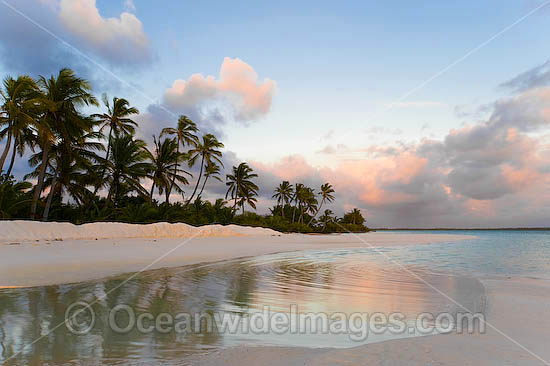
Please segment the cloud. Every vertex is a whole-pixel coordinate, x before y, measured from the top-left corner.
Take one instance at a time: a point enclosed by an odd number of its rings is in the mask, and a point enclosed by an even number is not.
[[[124,13],[118,18],[105,19],[100,16],[93,0],[60,1],[56,0],[20,0],[9,2],[12,8],[1,4],[0,19],[0,69],[6,72],[48,76],[59,71],[63,67],[70,67],[81,76],[93,81],[95,86],[97,80],[103,78],[102,72],[75,51],[58,40],[52,34],[75,46],[85,54],[101,63],[105,63],[114,69],[122,67],[129,71],[128,66],[137,67],[149,64],[152,58],[150,47],[144,43],[146,38],[141,27],[141,22],[132,14]],[[110,84],[114,84],[111,78]]]
[[[0,4],[2,11],[0,11],[0,67],[9,72],[20,72],[36,74],[48,74],[59,70],[59,65],[63,65],[66,61],[74,59],[74,55],[66,47],[59,47],[58,41],[16,12],[4,5]],[[45,28],[55,33],[60,33],[58,22],[51,4],[29,0],[22,0],[15,3],[14,8],[39,23]]]
[[[330,145],[327,145],[322,149],[316,152],[322,154],[327,154],[331,155],[348,151],[348,147],[344,144],[337,144],[336,146],[332,145],[328,144]]]
[[[176,80],[171,88],[167,89],[161,102],[157,104],[150,104],[146,111],[136,118],[140,123],[139,135],[147,141],[151,140],[152,134],[158,134],[162,127],[175,125],[179,115],[186,115],[197,124],[201,134],[212,133],[223,141],[225,135],[224,126],[231,121],[237,121],[245,124],[262,118],[269,112],[276,83],[269,79],[259,82],[257,74],[252,67],[239,59],[225,58],[221,68],[219,80],[211,76],[204,77],[200,74],[194,74],[187,80]]]
[[[535,67],[519,74],[513,78],[505,82],[500,85],[501,88],[506,88],[516,92],[521,92],[533,88],[544,86],[550,86],[550,59],[542,64]]]
[[[493,104],[489,117],[482,121],[452,130],[441,140],[425,139],[415,144],[397,144],[393,146],[376,145],[355,149],[355,155],[363,153],[364,159],[341,159],[334,168],[320,168],[311,166],[303,157],[294,155],[268,165],[256,165],[263,174],[275,175],[274,181],[285,179],[293,182],[306,181],[315,188],[325,181],[331,182],[336,189],[337,203],[334,210],[340,214],[351,207],[361,207],[372,226],[417,227],[545,226],[550,213],[546,208],[550,202],[550,152],[543,134],[550,126],[550,88],[537,88],[526,91],[515,97],[501,99]],[[339,150],[329,144],[322,152],[338,158]]]
[[[165,93],[164,100],[167,106],[172,109],[187,112],[192,111],[203,116],[220,115],[238,122],[247,123],[263,118],[270,110],[276,87],[276,82],[267,78],[260,82],[256,71],[248,64],[237,58],[233,59],[226,57],[221,66],[220,73],[217,79],[213,76],[204,76],[200,74],[193,74],[187,80],[177,79]]]
[[[131,64],[137,61],[151,61],[150,41],[144,31],[141,21],[133,14],[125,11],[117,18],[105,18],[101,16],[94,0],[61,0],[60,5],[59,19],[64,27],[89,48],[107,60],[117,63]],[[124,5],[133,6],[131,0]]]
[[[492,111],[492,104],[484,104],[482,105],[458,105],[454,106],[454,114],[459,118],[478,119],[482,118]]]

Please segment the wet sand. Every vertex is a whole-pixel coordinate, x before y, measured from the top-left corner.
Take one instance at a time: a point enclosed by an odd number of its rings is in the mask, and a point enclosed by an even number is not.
[[[91,224],[93,229],[78,231],[79,227],[69,224],[43,223],[36,228],[35,223],[16,222],[17,227],[0,222],[3,235],[0,235],[0,287],[11,286],[34,286],[78,282],[138,271],[178,266],[283,252],[313,249],[330,249],[425,244],[447,242],[451,245],[457,241],[472,237],[464,235],[428,234],[412,234],[376,232],[362,234],[324,235],[282,234],[269,229],[239,227],[234,225],[226,227],[215,225],[196,228],[183,224],[182,229],[158,234],[158,230],[148,225],[123,225],[116,234],[120,238],[104,239],[105,235],[113,235],[114,225],[106,223]],[[158,238],[150,237],[157,232]],[[137,235],[146,237],[127,237]],[[81,237],[86,239],[70,239]]]
[[[131,272],[289,251],[313,249],[331,249],[375,246],[412,245],[446,242],[450,245],[469,236],[459,235],[375,232],[357,235],[315,235],[283,234],[255,229],[238,229],[220,232],[218,228],[209,228],[195,236],[191,231],[170,233],[178,237],[156,238],[130,230],[115,240],[99,235],[103,228],[97,227],[98,238],[74,239],[61,236],[52,228],[48,228],[46,237],[41,231],[18,236],[25,231],[25,224],[19,223],[19,229],[10,231],[3,230],[0,239],[0,286],[30,286],[83,281]],[[451,334],[394,340],[343,349],[284,347],[256,347],[240,346],[193,357],[188,364],[197,365],[406,365],[549,365],[550,355],[550,280],[517,277],[513,278],[480,278],[488,293],[486,334]]]
[[[485,279],[481,281],[489,292],[487,326],[485,334],[448,334],[393,340],[345,349],[322,349],[279,347],[236,347],[201,356],[197,356],[188,361],[190,365],[204,366],[221,365],[231,366],[242,365],[272,365],[276,366],[307,365],[376,365],[383,366],[480,365],[500,366],[505,365],[549,365],[550,355],[550,281],[530,278],[505,278],[501,279]]]

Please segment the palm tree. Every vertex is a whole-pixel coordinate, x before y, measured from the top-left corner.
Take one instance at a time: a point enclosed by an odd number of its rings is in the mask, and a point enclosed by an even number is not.
[[[295,202],[294,203],[294,205],[292,217],[292,223],[296,222],[295,221],[295,216],[298,206],[301,206],[301,201],[300,203],[298,192],[299,192],[303,189],[304,185],[300,183],[296,183],[295,186],[294,190],[294,194],[291,201]]]
[[[297,197],[300,203],[299,205],[300,215],[298,221],[299,223],[303,223],[304,214],[309,213],[313,214],[317,209],[317,205],[318,203],[313,189],[303,185],[297,194]]]
[[[13,147],[11,161],[6,174],[9,176],[13,167],[17,150],[22,155],[27,144],[32,145],[34,138],[32,126],[36,124],[35,119],[37,110],[35,102],[40,93],[34,80],[28,76],[20,76],[16,79],[9,76],[3,80],[3,90],[0,88],[0,95],[2,103],[0,107],[0,126],[5,126],[0,132],[0,137],[7,136],[7,141],[0,159],[0,172],[2,170],[13,140]]]
[[[232,174],[227,174],[226,178],[228,189],[225,196],[226,200],[230,196],[233,201],[234,199],[233,211],[239,205],[243,207],[243,214],[244,212],[244,203],[249,203],[254,209],[256,200],[253,196],[256,196],[259,189],[257,185],[251,180],[259,176],[254,173],[252,168],[245,162],[241,162],[238,167],[233,166],[232,170]]]
[[[241,206],[243,215],[245,212],[245,204],[249,204],[253,209],[256,209],[256,205],[257,201],[256,197],[258,194],[257,190],[250,186],[245,186],[244,190],[241,191],[240,196],[238,203],[239,206]]]
[[[112,152],[107,163],[107,183],[109,187],[107,202],[113,202],[116,207],[121,198],[128,193],[135,192],[144,197],[149,197],[149,193],[141,184],[141,179],[148,177],[153,169],[152,164],[148,162],[149,155],[144,140],[136,139],[131,135],[120,135],[113,137],[112,144]]]
[[[221,170],[220,166],[214,162],[212,162],[207,164],[205,167],[205,178],[203,182],[203,184],[200,191],[198,195],[199,197],[203,195],[202,194],[208,179],[211,177],[217,180],[222,183],[222,179],[219,177]]]
[[[134,134],[137,123],[128,116],[139,114],[139,110],[135,107],[131,107],[129,101],[123,98],[113,97],[111,105],[106,94],[103,93],[102,100],[107,109],[106,113],[90,115],[92,118],[96,118],[100,124],[100,132],[107,128],[109,129],[107,140],[107,146],[105,160],[108,161],[111,148],[111,143],[113,132],[115,135],[122,134]],[[98,178],[98,185],[95,187],[94,194],[95,195],[101,186],[105,172],[105,167]]]
[[[98,105],[96,98],[90,92],[91,88],[89,82],[76,76],[72,70],[64,68],[60,70],[56,78],[53,74],[49,79],[41,76],[38,83],[43,95],[39,99],[42,116],[37,126],[38,142],[42,150],[42,157],[37,177],[38,181],[35,187],[31,209],[31,218],[35,218],[38,201],[42,192],[49,156],[49,151],[53,144],[61,140],[64,147],[63,153],[69,156],[73,154],[70,144],[71,136],[78,134],[78,131],[83,131],[91,132],[92,123],[80,115],[78,108],[83,106]]]
[[[150,193],[150,200],[152,200],[155,187],[157,187],[160,195],[165,194],[166,203],[168,204],[171,191],[174,187],[178,192],[182,191],[179,185],[172,182],[176,182],[183,184],[190,184],[184,174],[191,176],[191,174],[183,170],[178,168],[178,163],[180,159],[176,138],[166,138],[162,141],[158,140],[153,136],[155,149],[153,153],[147,150],[148,157],[152,164],[153,169],[150,177],[152,181],[152,185]]]
[[[194,166],[199,157],[201,159],[199,176],[198,176],[194,190],[189,199],[187,200],[186,205],[188,205],[194,197],[200,182],[205,164],[211,164],[215,162],[219,164],[223,167],[223,164],[221,160],[222,152],[218,150],[224,147],[223,143],[219,142],[213,134],[207,134],[202,137],[202,142],[197,143],[193,148],[189,150],[189,165],[190,167]]]
[[[365,221],[365,220],[362,215],[360,210],[356,208],[345,214],[342,220],[343,223],[350,223],[354,225],[362,225]]]
[[[199,142],[197,135],[198,129],[195,123],[185,115],[179,117],[178,122],[176,128],[164,128],[161,133],[161,137],[166,134],[176,136],[177,146],[177,150],[178,156],[180,151],[180,144],[182,147],[194,145],[195,147]],[[176,170],[179,166],[179,160],[178,163],[174,168]],[[175,180],[173,178],[172,187],[175,183]],[[174,170],[174,178],[176,174]],[[181,157],[185,157],[182,154]]]
[[[103,144],[97,141],[100,136],[100,132],[86,132],[82,129],[79,135],[72,135],[70,144],[71,154],[67,154],[65,145],[62,140],[58,143],[51,146],[47,163],[47,168],[44,181],[44,189],[49,187],[49,191],[43,215],[43,220],[47,221],[54,196],[60,201],[65,193],[75,202],[79,205],[89,203],[92,192],[86,187],[93,186],[95,182],[93,172],[95,163],[102,160],[96,152],[105,150]],[[25,179],[30,178],[36,178],[39,174],[41,158],[40,152],[31,156],[29,160],[29,165],[37,167],[34,171],[26,175]],[[94,123],[92,119],[88,119],[89,123]]]
[[[0,176],[0,219],[6,219],[11,218],[15,214],[30,204],[30,197],[28,190],[32,188],[32,184],[28,182],[15,182],[8,175]]]
[[[319,218],[320,222],[323,223],[322,231],[324,232],[326,227],[328,223],[333,221],[334,219],[332,215],[333,215],[333,213],[330,209],[326,209],[323,214]]]
[[[322,198],[321,202],[317,210],[307,225],[311,225],[312,222],[320,211],[322,207],[325,202],[330,202],[334,201],[334,195],[333,195],[335,191],[330,183],[326,183],[321,186],[321,190],[319,194]]]
[[[281,212],[282,217],[284,218],[284,209],[285,205],[289,203],[292,199],[294,192],[292,185],[288,181],[284,181],[276,188],[272,197],[277,199],[277,204],[282,207]]]

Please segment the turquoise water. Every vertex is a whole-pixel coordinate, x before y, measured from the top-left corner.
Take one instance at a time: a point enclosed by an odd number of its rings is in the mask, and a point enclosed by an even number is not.
[[[0,289],[0,365],[74,365],[81,359],[86,364],[124,365],[155,364],[178,365],[190,355],[240,344],[321,347],[352,347],[359,344],[347,336],[308,333],[297,335],[268,333],[262,334],[210,332],[202,330],[188,334],[131,331],[123,334],[114,333],[107,325],[108,312],[118,304],[128,304],[138,313],[227,313],[243,318],[260,311],[266,305],[275,311],[285,313],[293,303],[302,312],[346,313],[401,312],[412,322],[419,313],[457,312],[456,301],[472,311],[484,312],[485,294],[482,284],[474,277],[497,276],[524,276],[550,278],[550,231],[437,231],[434,233],[465,234],[473,238],[456,242],[396,247],[305,251],[263,256],[216,263],[155,270],[141,273],[127,281],[128,275],[80,283],[30,288]],[[97,317],[94,327],[87,334],[73,335],[65,326],[55,327],[64,323],[66,308],[78,301],[92,302],[101,299],[92,305]],[[401,338],[412,334],[372,334],[362,343]],[[399,236],[410,232],[396,231]],[[429,233],[423,230],[412,233]],[[369,233],[363,237],[368,241]]]
[[[529,276],[550,279],[550,231],[538,230],[474,230],[470,231],[462,230],[452,230],[450,231],[395,231],[391,232],[404,235],[415,233],[460,234],[475,236],[475,238],[464,240],[458,242],[411,246],[398,248],[387,248],[383,249],[393,258],[401,263],[422,266],[430,270],[464,274],[482,275]]]

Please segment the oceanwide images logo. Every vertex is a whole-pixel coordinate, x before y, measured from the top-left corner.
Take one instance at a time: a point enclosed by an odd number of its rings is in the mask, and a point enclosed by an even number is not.
[[[289,305],[289,312],[272,311],[268,305],[259,310],[250,310],[243,314],[228,312],[200,312],[159,313],[139,312],[129,305],[119,304],[107,311],[100,322],[113,332],[119,334],[126,334],[131,332],[148,333],[155,332],[159,333],[200,334],[210,333],[227,334],[275,334],[279,335],[290,334],[298,334],[309,335],[318,334],[347,335],[352,341],[365,342],[370,334],[419,335],[428,335],[454,332],[459,333],[485,333],[485,318],[483,313],[420,313],[413,319],[400,312],[387,313],[377,312],[370,313],[316,312],[300,312],[297,305]],[[92,331],[98,324],[93,306],[80,300],[70,305],[65,311],[65,325],[70,332],[77,335],[83,335]]]

